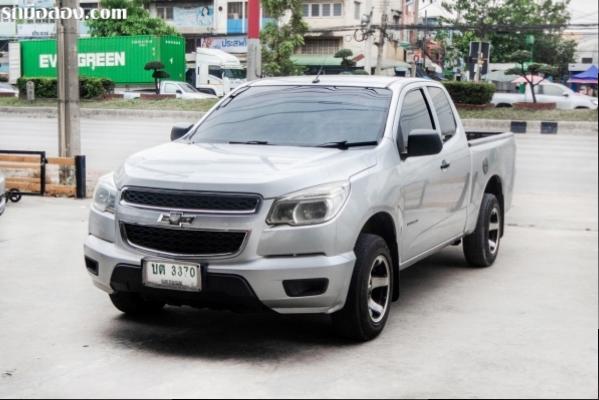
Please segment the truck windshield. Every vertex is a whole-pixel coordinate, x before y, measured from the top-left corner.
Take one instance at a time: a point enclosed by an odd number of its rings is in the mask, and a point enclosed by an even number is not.
[[[181,83],[180,86],[184,93],[197,93],[198,91],[198,90],[188,83]]]
[[[258,144],[308,146],[318,146],[324,143],[339,142],[355,143],[377,141],[383,134],[392,94],[388,89],[357,87],[309,86],[257,86],[244,89],[235,96],[227,99],[198,126],[191,139],[194,143],[207,142],[211,143],[250,142]]]
[[[244,69],[224,69],[223,72],[223,77],[226,77],[230,79],[245,79],[246,77],[246,70]]]

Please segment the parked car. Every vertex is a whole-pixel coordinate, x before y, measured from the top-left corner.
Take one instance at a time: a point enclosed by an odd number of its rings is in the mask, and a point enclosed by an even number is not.
[[[269,310],[284,314],[329,313],[339,333],[359,341],[372,339],[383,330],[393,301],[399,298],[400,271],[450,245],[462,242],[466,260],[475,267],[487,267],[495,262],[504,230],[504,215],[510,208],[514,183],[515,145],[513,133],[467,133],[447,92],[440,83],[425,79],[333,75],[259,80],[244,84],[214,106],[195,126],[176,125],[171,132],[172,142],[132,155],[116,173],[102,177],[95,190],[89,221],[89,233],[84,246],[86,267],[95,285],[108,293],[115,307],[128,314],[154,312],[166,304],[238,309]]]
[[[569,110],[574,109],[597,109],[598,105],[597,98],[580,94],[561,84],[548,82],[542,83],[535,87],[535,94],[538,103],[556,103],[556,108]],[[491,102],[497,107],[511,107],[514,103],[523,102],[533,102],[529,84],[527,85],[525,93],[509,93],[497,92],[494,94]]]
[[[217,99],[218,97],[214,95],[205,93],[199,91],[187,82],[171,81],[166,80],[160,82],[159,91],[161,95],[176,95],[177,98],[185,100]],[[133,99],[141,97],[141,93],[155,94],[155,89],[141,89],[139,90],[124,92],[122,96],[126,99]]]
[[[12,85],[8,83],[0,82],[0,93],[6,93],[13,94],[15,97],[18,96],[18,89],[16,88]]]
[[[7,200],[5,184],[5,178],[1,172],[0,173],[0,214],[1,216],[4,212],[6,207]]]

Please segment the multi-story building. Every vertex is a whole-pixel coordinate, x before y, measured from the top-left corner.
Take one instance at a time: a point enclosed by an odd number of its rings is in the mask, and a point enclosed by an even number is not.
[[[378,48],[366,40],[360,30],[362,19],[372,11],[371,24],[380,25],[383,13],[387,14],[387,24],[396,26],[402,22],[402,12],[405,0],[306,0],[303,5],[303,15],[309,27],[309,31],[305,38],[305,44],[298,50],[296,59],[301,63],[309,64],[316,63],[321,59],[323,63],[328,63],[337,51],[341,49],[347,49],[351,50],[360,67],[370,65],[373,69],[376,64]],[[383,68],[391,70],[397,67],[405,67],[406,46],[402,44],[399,31],[390,29],[383,50]],[[378,33],[372,36],[376,40]]]

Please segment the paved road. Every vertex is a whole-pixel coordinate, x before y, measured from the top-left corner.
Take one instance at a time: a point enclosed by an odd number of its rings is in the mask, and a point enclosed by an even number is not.
[[[307,316],[248,315],[170,307],[161,317],[135,321],[121,316],[109,303],[106,296],[92,287],[82,264],[81,242],[86,234],[87,201],[27,198],[10,207],[0,222],[0,397],[156,396],[173,397],[253,396],[366,397],[597,397],[598,318],[597,179],[598,143],[596,137],[542,136],[518,136],[518,185],[499,259],[491,269],[468,269],[458,248],[452,247],[402,273],[400,303],[395,303],[386,331],[376,341],[354,346],[333,338],[327,318]],[[111,168],[132,150],[166,139],[169,123],[114,122],[104,129],[95,121],[84,121],[84,146],[97,170]],[[49,144],[48,127],[39,126],[38,135],[5,132],[6,121],[0,121],[0,147]],[[125,126],[132,128],[125,141],[117,130]],[[115,151],[108,144],[113,142],[120,144]]]

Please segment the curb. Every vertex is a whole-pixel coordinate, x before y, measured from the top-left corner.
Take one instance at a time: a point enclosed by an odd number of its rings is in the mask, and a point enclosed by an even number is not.
[[[81,108],[80,113],[81,118],[94,119],[112,119],[120,117],[125,118],[156,119],[170,119],[187,121],[192,120],[197,120],[203,116],[204,112],[197,111],[151,110],[110,109],[103,109]],[[57,109],[54,107],[0,107],[0,117],[5,114],[13,115],[18,115],[29,118],[57,118]]]
[[[598,123],[591,121],[523,121],[501,120],[471,119],[466,119],[462,121],[466,130],[510,131],[516,134],[544,134],[553,135],[558,134],[581,135],[597,135],[598,131]]]
[[[598,135],[598,123],[593,121],[521,121],[477,119],[462,119],[464,127],[468,130],[497,131],[511,131],[517,134],[558,134],[581,135]],[[101,109],[81,108],[81,118],[96,119],[130,118],[151,119],[167,119],[177,121],[195,121],[203,116],[205,112],[195,111],[153,110],[111,109]],[[16,115],[32,118],[56,118],[57,112],[56,107],[37,107],[33,108],[21,107],[0,107],[0,119],[3,114]]]

